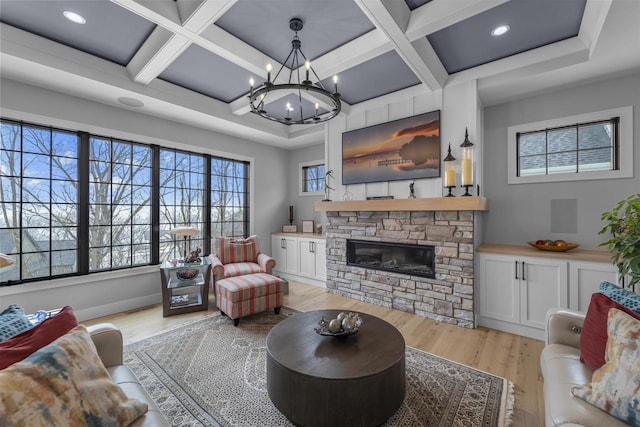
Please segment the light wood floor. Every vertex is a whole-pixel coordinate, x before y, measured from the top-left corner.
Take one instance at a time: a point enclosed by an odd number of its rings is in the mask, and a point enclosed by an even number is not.
[[[543,342],[499,331],[483,328],[473,330],[449,325],[397,310],[388,309],[348,298],[329,294],[322,288],[290,281],[290,293],[285,297],[284,304],[288,307],[301,311],[324,309],[341,309],[368,313],[384,319],[399,329],[408,345],[469,366],[506,378],[515,384],[515,408],[513,422],[514,427],[536,427],[544,425],[544,406],[542,398],[542,379],[539,364],[539,358]],[[126,344],[204,317],[214,311],[213,295],[210,295],[210,310],[162,318],[161,304],[130,312],[122,313],[82,322],[87,325],[103,322],[112,322],[122,330]]]

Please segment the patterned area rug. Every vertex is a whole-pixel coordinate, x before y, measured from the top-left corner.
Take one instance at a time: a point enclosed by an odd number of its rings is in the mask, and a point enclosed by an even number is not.
[[[283,308],[279,316],[269,312],[242,319],[238,327],[234,327],[231,320],[218,314],[128,345],[124,350],[125,364],[131,368],[173,426],[288,426],[292,425],[273,405],[268,397],[266,383],[266,335],[275,324],[286,317],[295,315],[295,311]],[[490,426],[505,427],[510,425],[513,406],[513,385],[504,379],[430,354],[407,346],[406,351],[406,396],[401,408],[387,421],[386,426]]]

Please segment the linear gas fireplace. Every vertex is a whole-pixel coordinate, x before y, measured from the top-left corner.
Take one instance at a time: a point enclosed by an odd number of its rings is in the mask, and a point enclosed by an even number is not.
[[[347,239],[347,265],[365,268],[430,278],[435,278],[434,251],[434,246],[423,245],[368,241]]]

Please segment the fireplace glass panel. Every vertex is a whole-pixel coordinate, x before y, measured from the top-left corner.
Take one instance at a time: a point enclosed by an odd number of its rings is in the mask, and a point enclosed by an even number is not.
[[[366,241],[347,239],[347,264],[364,268],[387,271],[402,274],[413,275],[430,278],[435,278],[434,254],[434,246]]]

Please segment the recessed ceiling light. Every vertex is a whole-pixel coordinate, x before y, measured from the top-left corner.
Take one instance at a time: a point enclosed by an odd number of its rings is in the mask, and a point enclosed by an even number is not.
[[[137,99],[128,97],[119,97],[118,100],[121,104],[131,107],[137,107],[135,108],[143,107],[144,103],[141,101]]]
[[[495,37],[495,36],[499,36],[504,34],[508,32],[510,29],[510,25],[506,24],[505,25],[501,25],[496,27],[491,31],[491,35]]]
[[[86,19],[84,17],[77,13],[72,11],[66,10],[63,13],[64,17],[70,21],[79,24],[84,24],[86,23]]]

